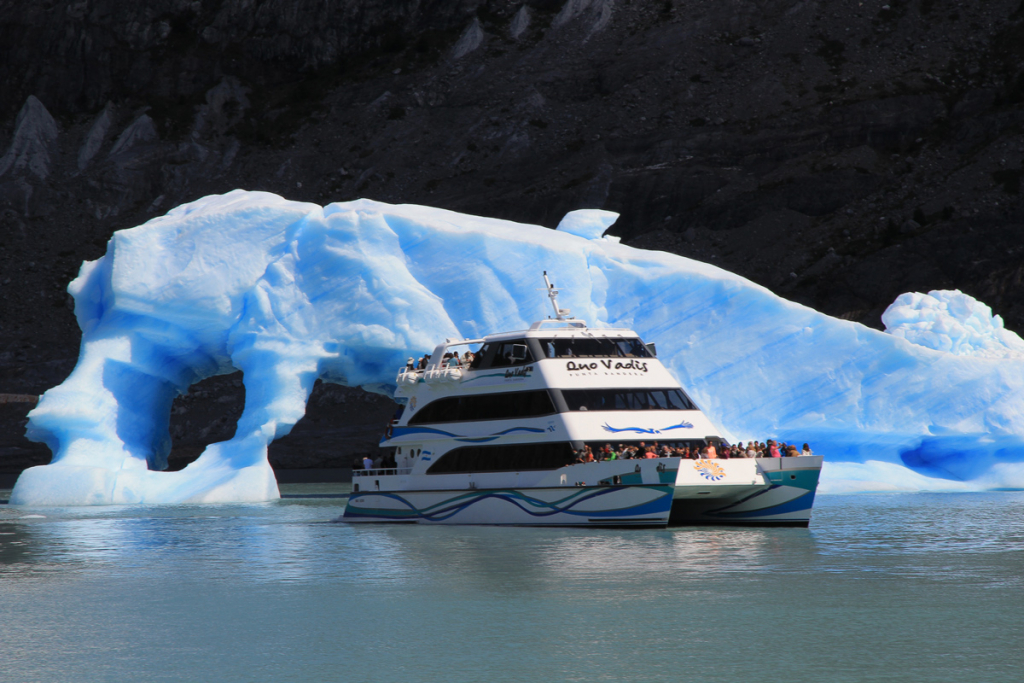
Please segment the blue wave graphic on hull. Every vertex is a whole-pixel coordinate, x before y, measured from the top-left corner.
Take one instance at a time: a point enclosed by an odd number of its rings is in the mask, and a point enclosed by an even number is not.
[[[528,427],[513,427],[487,436],[477,437],[473,437],[465,436],[439,429],[426,427],[395,427],[391,439],[399,437],[420,434],[440,435],[455,438],[456,440],[468,442],[485,442],[494,440],[502,436],[517,432],[536,433],[545,433],[544,429]],[[388,440],[386,437],[382,442]]]
[[[704,514],[708,516],[736,519],[748,518],[753,519],[761,517],[807,511],[809,512],[812,508],[815,495],[815,491],[806,491],[792,499],[784,502],[758,509],[741,512],[730,512],[730,509],[757,498],[769,492],[782,487],[776,485],[752,495],[744,498],[723,508],[708,511]]]
[[[396,494],[384,492],[360,493],[361,497],[379,496],[399,501],[408,508],[409,513],[375,510],[366,513],[348,506],[344,516],[361,517],[388,517],[394,519],[424,519],[430,521],[444,521],[475,504],[490,498],[495,498],[512,504],[533,517],[547,517],[558,514],[567,514],[580,517],[616,517],[664,513],[671,507],[671,490],[664,487],[656,487],[663,495],[649,502],[627,508],[607,510],[574,511],[572,508],[585,501],[619,491],[630,487],[603,487],[598,490],[588,489],[551,503],[525,496],[514,490],[500,490],[460,496],[440,504],[436,509],[419,510],[404,498]],[[565,505],[559,506],[566,501],[570,501]]]
[[[649,434],[653,435],[677,429],[693,429],[693,424],[683,421],[682,423],[659,429],[649,429],[636,427],[616,428],[612,427],[606,423],[602,426],[604,430],[614,433],[631,432],[642,434]]]

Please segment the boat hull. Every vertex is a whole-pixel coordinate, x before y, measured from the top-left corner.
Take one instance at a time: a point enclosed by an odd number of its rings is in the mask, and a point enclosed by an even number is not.
[[[602,486],[482,489],[476,490],[364,491],[351,495],[342,519],[347,522],[381,522],[396,523],[543,526],[582,526],[599,527],[622,526],[664,526],[668,523],[673,501],[673,488],[671,484],[654,485]]]
[[[715,482],[702,485],[682,481],[687,470],[682,466],[676,483],[670,521],[672,525],[808,526],[822,463],[820,456],[794,458],[766,458],[753,460],[717,461],[715,473],[721,475]],[[729,482],[730,475],[734,479],[750,477],[745,470],[755,468],[755,477],[751,482],[738,485]],[[695,461],[693,469],[699,471],[709,469],[700,465],[709,461]]]

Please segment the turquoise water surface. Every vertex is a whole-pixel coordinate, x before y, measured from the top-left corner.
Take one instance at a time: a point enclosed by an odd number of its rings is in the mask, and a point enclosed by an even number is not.
[[[353,526],[336,522],[345,501],[338,497],[295,498],[259,505],[34,509],[0,506],[0,680],[6,681],[608,681],[1015,681],[1024,675],[1024,492],[819,496],[810,529],[681,528],[665,530],[589,530],[475,527]],[[337,495],[345,485],[283,485],[285,495]]]

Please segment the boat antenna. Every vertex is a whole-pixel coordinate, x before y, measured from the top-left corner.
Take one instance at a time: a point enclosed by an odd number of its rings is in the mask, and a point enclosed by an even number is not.
[[[558,307],[557,299],[558,291],[548,278],[546,271],[543,271],[543,275],[546,286],[546,290],[554,310],[556,319],[559,320],[569,320],[574,319],[569,314],[571,313],[570,309],[562,309]]]

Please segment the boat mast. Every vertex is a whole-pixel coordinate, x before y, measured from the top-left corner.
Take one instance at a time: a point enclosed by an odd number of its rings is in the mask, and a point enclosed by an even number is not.
[[[555,313],[555,318],[558,320],[570,320],[574,318],[568,314],[571,313],[570,309],[562,309],[558,307],[557,300],[558,291],[548,278],[546,271],[543,271],[543,275],[547,292]]]

